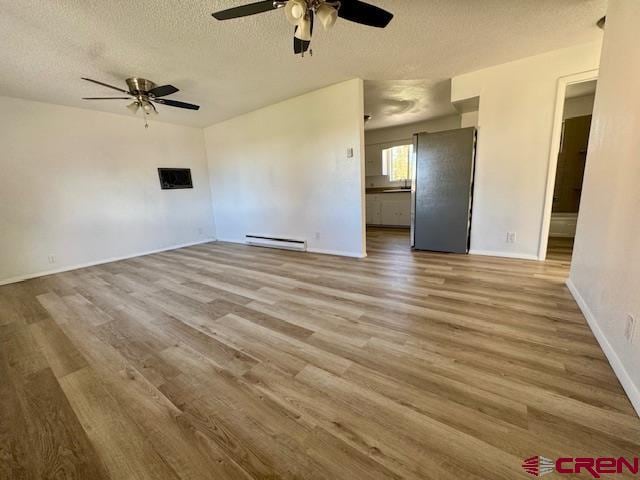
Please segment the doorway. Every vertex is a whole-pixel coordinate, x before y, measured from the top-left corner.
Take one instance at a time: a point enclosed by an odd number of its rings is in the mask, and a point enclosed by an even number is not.
[[[546,251],[546,259],[567,262],[571,260],[579,210],[588,146],[591,123],[597,80],[590,80],[582,82],[570,84],[566,87],[562,112],[562,120],[559,145],[556,165]]]

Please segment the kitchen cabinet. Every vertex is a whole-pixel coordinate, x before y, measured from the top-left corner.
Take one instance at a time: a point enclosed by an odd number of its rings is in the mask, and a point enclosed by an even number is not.
[[[365,176],[382,176],[382,150],[380,145],[367,145],[365,148]]]
[[[410,227],[410,208],[411,194],[408,192],[399,192],[395,193],[366,194],[366,219],[367,225],[395,226]]]
[[[393,197],[389,199],[383,199],[381,206],[381,225],[409,225],[409,217],[408,212],[409,208],[409,204],[404,197],[410,197],[410,194],[386,194],[387,197]]]
[[[381,225],[381,212],[380,195],[374,194],[366,194],[366,221],[367,225]]]

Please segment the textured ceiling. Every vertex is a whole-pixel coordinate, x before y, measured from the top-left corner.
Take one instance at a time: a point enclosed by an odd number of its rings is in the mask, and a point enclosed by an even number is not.
[[[451,80],[393,80],[389,81],[365,81],[365,114],[373,116],[365,125],[368,130],[421,121],[426,119],[455,114],[456,110],[450,102]]]
[[[593,23],[605,13],[606,0],[369,0],[396,14],[388,29],[378,30],[339,20],[332,32],[317,31],[313,45],[313,56],[297,57],[292,54],[292,29],[280,11],[219,23],[209,13],[253,0],[189,0],[171,1],[149,0],[0,0],[0,94],[129,115],[125,101],[83,103],[81,96],[108,96],[111,91],[79,80],[82,75],[121,85],[126,77],[135,75],[176,86],[183,91],[171,98],[201,104],[202,110],[195,112],[159,107],[163,121],[203,127],[287,98],[354,77],[367,79],[367,109],[395,114],[395,124],[434,116],[442,107],[443,81],[451,76],[541,52],[598,39],[601,33]],[[429,93],[429,99],[416,99],[425,88],[434,86],[438,94]],[[424,81],[394,84],[388,81],[424,79]]]

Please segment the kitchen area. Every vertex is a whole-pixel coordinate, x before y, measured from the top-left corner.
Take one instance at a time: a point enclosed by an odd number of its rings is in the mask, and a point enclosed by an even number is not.
[[[410,174],[411,156],[413,152],[413,140],[409,138],[399,141],[378,143],[366,145],[365,158],[366,192],[366,222],[368,226],[383,226],[409,229],[411,224],[411,178]]]
[[[452,127],[429,132],[420,125],[411,125],[365,132],[366,220],[367,227],[388,227],[406,230],[412,249],[466,254],[469,250],[476,138],[475,126],[460,128],[459,117]]]

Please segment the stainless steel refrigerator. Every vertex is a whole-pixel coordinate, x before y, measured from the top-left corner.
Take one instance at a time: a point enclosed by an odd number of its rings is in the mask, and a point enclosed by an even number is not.
[[[476,137],[476,128],[464,128],[434,133],[422,133],[414,135],[414,152],[412,162],[411,236],[412,247],[418,250],[459,253],[467,253],[469,248]]]

